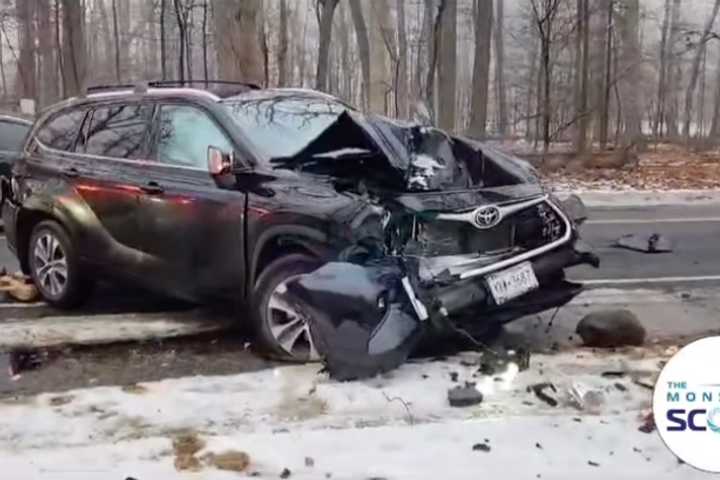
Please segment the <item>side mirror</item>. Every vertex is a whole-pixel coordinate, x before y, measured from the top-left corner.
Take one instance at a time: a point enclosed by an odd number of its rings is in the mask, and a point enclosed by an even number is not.
[[[208,170],[212,176],[217,176],[229,173],[233,170],[234,155],[225,153],[217,147],[209,146],[208,149],[207,156]]]

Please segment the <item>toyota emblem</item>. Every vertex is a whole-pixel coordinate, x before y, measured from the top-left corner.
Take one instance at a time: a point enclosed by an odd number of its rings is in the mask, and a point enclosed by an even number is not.
[[[501,214],[499,209],[495,206],[485,206],[477,209],[474,214],[475,224],[478,228],[484,229],[491,228],[497,225],[501,220]]]

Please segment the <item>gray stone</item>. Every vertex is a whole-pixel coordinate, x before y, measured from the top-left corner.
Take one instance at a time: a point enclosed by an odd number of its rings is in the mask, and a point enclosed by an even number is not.
[[[646,336],[646,330],[633,312],[626,310],[605,310],[588,314],[577,325],[576,332],[582,339],[584,345],[590,347],[607,348],[623,346],[638,346],[644,343]]]
[[[482,393],[476,389],[474,383],[467,382],[465,386],[458,386],[453,388],[448,391],[448,400],[451,407],[465,407],[475,405],[481,403],[483,399]]]

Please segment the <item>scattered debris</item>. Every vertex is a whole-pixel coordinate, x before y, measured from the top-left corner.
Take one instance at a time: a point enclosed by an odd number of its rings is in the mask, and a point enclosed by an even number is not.
[[[450,372],[450,377],[452,382],[457,382],[458,380],[458,372]]]
[[[491,447],[485,443],[478,443],[474,445],[473,444],[472,450],[475,451],[489,452],[491,449]]]
[[[121,390],[126,393],[135,394],[143,394],[148,392],[147,388],[143,386],[136,384],[128,384],[130,385],[125,385],[121,387]]]
[[[598,409],[604,402],[604,396],[602,392],[603,391],[590,389],[583,385],[576,382],[573,382],[568,390],[571,404],[581,410],[586,410],[584,409],[593,410]]]
[[[646,382],[638,378],[633,378],[633,383],[646,389],[650,390],[654,390],[654,385],[651,383]]]
[[[653,412],[651,411],[645,415],[643,419],[643,422],[638,429],[640,432],[648,434],[653,432],[656,428]]]
[[[627,387],[621,383],[619,382],[615,382],[614,385],[615,388],[620,391],[623,392],[627,391]]]
[[[51,406],[60,406],[65,405],[69,403],[74,399],[74,395],[59,395],[61,396],[57,396],[50,398],[49,402]]]
[[[292,474],[291,470],[287,469],[289,468],[284,468],[280,474],[280,478],[282,479],[286,479],[290,477]]]
[[[599,463],[589,460],[588,463],[588,465],[595,467],[599,467],[600,465]]]
[[[220,453],[214,453],[210,452],[203,456],[202,459],[205,464],[209,465],[221,470],[241,472],[246,470],[250,463],[250,457],[246,452],[230,450]]]
[[[622,346],[638,346],[644,343],[646,335],[646,331],[634,313],[627,310],[605,310],[587,314],[577,325],[576,332],[582,338],[584,346],[602,348],[608,348]]]
[[[601,373],[601,376],[605,378],[620,378],[625,376],[627,372],[621,371],[606,371]]]
[[[656,233],[650,235],[644,234],[630,234],[620,237],[613,246],[647,253],[665,253],[674,251],[673,250],[672,242],[663,235]]]
[[[471,382],[466,382],[465,386],[456,386],[448,391],[448,400],[451,407],[465,407],[475,405],[481,403],[483,400],[483,394],[477,389],[475,384]]]
[[[545,392],[546,389],[549,389],[556,393],[557,391],[556,387],[552,383],[548,382],[543,382],[528,387],[528,391],[532,391],[536,397],[553,407],[555,407],[559,404],[557,400],[546,393]]]
[[[19,376],[20,373],[24,371],[34,370],[42,366],[49,356],[48,352],[44,350],[16,350],[9,353],[9,360],[10,376],[13,377]]]
[[[310,457],[305,457],[305,461],[304,459],[305,466],[309,468],[314,467],[315,463],[314,459]]]
[[[206,443],[194,433],[187,433],[174,438],[172,443],[175,456],[174,464],[176,469],[180,471],[185,470],[196,471],[201,469],[201,465],[200,460],[194,455],[204,448]]]
[[[536,447],[536,448],[541,450],[543,449],[542,445],[538,442],[537,441],[535,445]]]
[[[0,270],[0,292],[4,292],[15,300],[22,302],[32,302],[39,299],[39,293],[37,289],[30,278],[25,276],[21,273],[17,273],[10,275],[7,274],[4,268]]]

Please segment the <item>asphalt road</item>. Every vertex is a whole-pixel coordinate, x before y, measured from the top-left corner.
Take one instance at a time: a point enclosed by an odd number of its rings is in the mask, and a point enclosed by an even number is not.
[[[668,207],[595,209],[590,210],[590,219],[582,229],[583,238],[594,247],[601,260],[601,268],[581,267],[573,269],[570,275],[574,280],[587,281],[589,285],[623,285],[672,284],[694,282],[720,282],[720,207],[704,206],[666,206]],[[613,243],[621,236],[634,233],[643,234],[659,233],[668,237],[676,248],[673,253],[652,255],[612,247]],[[17,270],[17,263],[5,246],[5,239],[0,233],[0,267],[5,266],[10,270]]]

